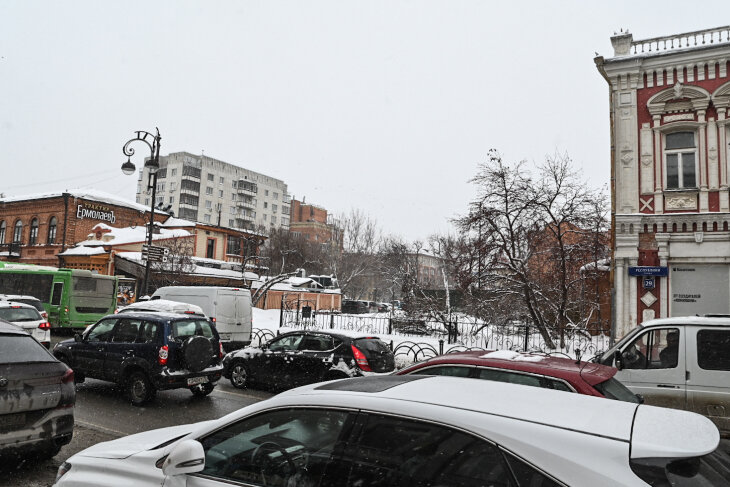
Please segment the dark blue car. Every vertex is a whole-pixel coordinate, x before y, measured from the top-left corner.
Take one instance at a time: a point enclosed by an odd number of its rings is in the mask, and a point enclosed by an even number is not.
[[[60,342],[53,348],[53,354],[75,371],[77,381],[82,381],[87,377],[114,382],[123,387],[134,405],[141,405],[153,399],[157,390],[187,388],[196,396],[204,396],[210,393],[221,376],[223,352],[217,331],[210,321],[203,317],[170,313],[146,312],[128,312],[107,316],[71,339]]]

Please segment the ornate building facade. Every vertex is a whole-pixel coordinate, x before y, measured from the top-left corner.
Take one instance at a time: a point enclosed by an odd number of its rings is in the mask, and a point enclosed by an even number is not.
[[[730,26],[714,29],[636,41],[628,31],[611,37],[615,55],[611,58],[595,57],[597,68],[609,84],[612,158],[613,319],[618,338],[641,322],[660,317],[715,313],[730,314],[730,196],[728,178],[730,155]]]

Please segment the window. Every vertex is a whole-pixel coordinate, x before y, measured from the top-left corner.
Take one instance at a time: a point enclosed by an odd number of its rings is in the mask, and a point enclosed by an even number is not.
[[[215,179],[213,174],[207,174],[207,180],[211,182],[214,182],[214,178]]]
[[[265,190],[265,196],[269,196],[269,190],[267,190],[269,189]]]
[[[224,184],[224,177],[219,177],[219,184],[222,185]]]
[[[0,244],[1,244],[5,242],[6,230],[6,222],[3,220],[4,221],[0,221]]]
[[[237,212],[237,208],[235,206],[231,206],[229,209],[229,213],[232,215],[235,215]]]
[[[268,202],[264,202],[264,209],[268,208]]]
[[[90,342],[105,342],[109,340],[111,336],[112,331],[116,322],[116,319],[107,319],[101,321],[91,329],[87,336],[87,340]]]
[[[22,240],[22,235],[23,225],[21,220],[17,220],[14,227],[13,238],[13,243],[20,243]]]
[[[247,485],[263,485],[271,487],[329,485],[337,485],[338,478],[332,478],[327,482],[322,481],[324,476],[330,477],[331,459],[349,416],[349,412],[334,410],[293,408],[268,412],[244,419],[216,431],[200,440],[205,453],[205,467],[201,475],[226,479]]]
[[[269,351],[278,351],[297,350],[300,342],[301,342],[304,334],[296,334],[283,337],[276,340],[272,341],[268,348]]]
[[[276,221],[276,216],[272,216],[271,219],[271,223],[274,224],[275,224],[277,220]]]
[[[203,217],[204,222],[206,223],[210,223],[211,221],[211,215],[209,214],[204,214]]]
[[[231,219],[229,219],[228,226],[232,228],[236,227],[235,226],[235,220]]]
[[[654,329],[642,334],[638,337],[622,351],[623,366],[627,369],[660,369],[677,368],[679,360],[680,330],[677,328],[665,328],[661,329]]]
[[[276,192],[273,192],[273,198],[274,200],[278,200],[279,196],[280,195]]]
[[[231,201],[235,202],[236,200],[236,195],[237,194],[233,193],[231,195]]]
[[[262,219],[263,217],[263,221],[267,221],[267,214],[263,214]]]
[[[693,188],[697,187],[696,178],[696,151],[695,136],[694,132],[676,132],[665,135],[666,189]]]
[[[170,191],[176,191],[177,185],[177,183],[175,182],[170,182],[169,187]]]
[[[215,257],[215,239],[209,238],[207,240],[206,253],[206,257],[210,259],[216,258]],[[210,220],[210,215],[204,215],[208,217],[208,220]]]
[[[55,216],[52,216],[50,220],[48,222],[48,243],[56,243],[56,228],[58,220],[57,221]],[[5,239],[0,239],[0,243],[1,241]]]
[[[177,172],[177,168],[173,168],[172,170],[171,168],[171,176],[176,176]]]
[[[334,341],[333,337],[326,335],[313,335],[307,334],[299,347],[300,350],[319,351],[326,351],[335,349]]]
[[[159,182],[158,181],[156,190],[159,192],[164,192],[165,190],[165,182]]]
[[[224,196],[224,192],[223,190],[219,190],[218,192],[219,196],[219,198],[223,198]]]
[[[143,325],[142,330],[136,342],[143,343],[154,343],[158,335],[158,330],[159,328],[157,323],[149,322],[144,322]]]
[[[515,484],[505,458],[495,445],[466,433],[435,424],[376,414],[368,414],[366,422],[352,447],[345,449],[343,461],[333,467],[339,478],[346,479],[345,487],[386,487],[405,486],[422,487],[443,485],[465,487],[490,486],[499,487],[513,487]]]
[[[436,375],[441,376],[464,377],[469,377],[472,367],[462,366],[440,366],[436,367],[426,367],[413,372],[414,375]]]
[[[241,255],[241,239],[238,237],[229,235],[227,238],[227,254],[236,255]]]
[[[115,330],[111,341],[115,343],[134,343],[137,339],[137,338],[141,324],[141,320],[125,319],[119,320],[119,322]]]
[[[517,373],[485,368],[479,369],[477,377],[481,379],[516,384],[541,387],[541,382],[539,377],[530,375]]]
[[[697,354],[699,367],[706,370],[721,370],[726,371],[730,370],[730,331],[724,330],[700,330],[697,334]]]
[[[38,220],[37,218],[33,218],[31,222],[29,240],[29,244],[32,245],[36,245],[38,240]]]
[[[212,209],[212,201],[208,200],[206,200],[205,203],[205,208],[210,209]]]
[[[174,204],[175,198],[174,196],[170,196],[169,199],[168,203],[170,204]]]
[[[206,195],[212,195],[213,193],[213,188],[211,187],[206,187]]]
[[[156,196],[156,206],[159,207],[164,204],[164,196]]]
[[[62,303],[63,288],[64,284],[61,282],[53,283],[51,305],[58,306]]]
[[[278,206],[275,204],[273,204],[272,207],[272,211],[273,213],[277,213],[278,211]]]

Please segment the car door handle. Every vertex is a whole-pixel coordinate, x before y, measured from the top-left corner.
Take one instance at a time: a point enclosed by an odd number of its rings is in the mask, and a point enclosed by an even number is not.
[[[679,388],[681,387],[677,385],[665,384],[658,384],[657,387],[660,388],[681,389]]]

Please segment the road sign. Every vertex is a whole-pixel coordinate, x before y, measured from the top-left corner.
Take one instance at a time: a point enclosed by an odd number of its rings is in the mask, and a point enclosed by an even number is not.
[[[142,260],[146,260],[148,259],[152,262],[166,262],[170,251],[166,248],[157,246],[151,246],[144,244],[142,247]]]
[[[662,266],[631,266],[628,268],[629,272],[629,276],[658,276],[662,277],[668,275],[668,267]]]

